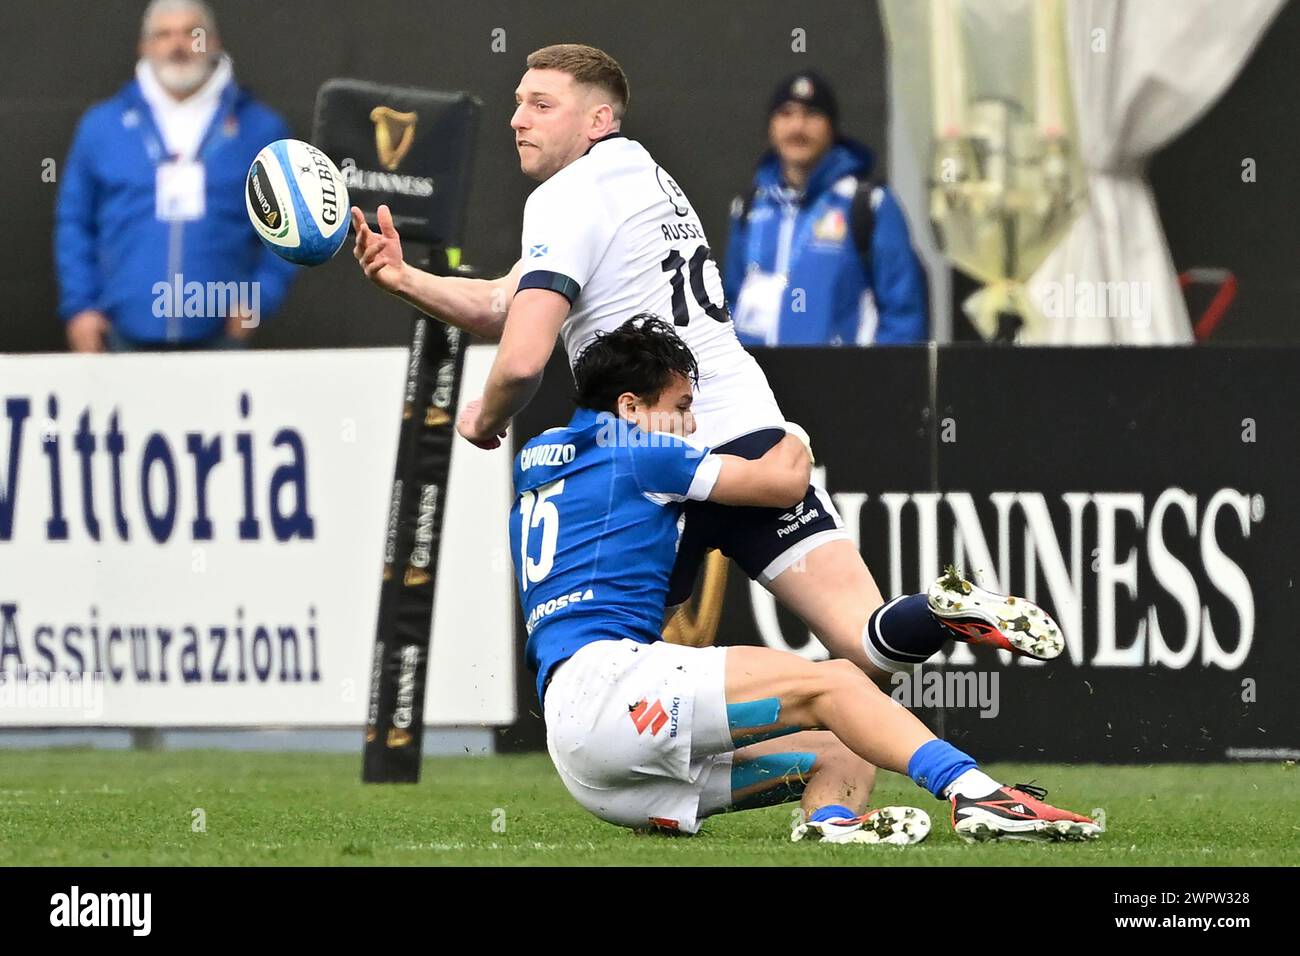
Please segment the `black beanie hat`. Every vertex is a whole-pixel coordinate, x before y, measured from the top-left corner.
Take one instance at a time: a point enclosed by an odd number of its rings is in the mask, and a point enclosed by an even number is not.
[[[768,118],[787,102],[797,102],[823,113],[830,120],[832,127],[838,127],[838,104],[834,91],[824,78],[814,71],[807,70],[791,75],[782,81],[773,92],[769,105]]]

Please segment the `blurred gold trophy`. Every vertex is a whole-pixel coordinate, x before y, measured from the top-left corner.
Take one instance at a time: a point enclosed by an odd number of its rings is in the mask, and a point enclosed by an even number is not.
[[[929,210],[937,244],[955,265],[986,284],[962,306],[977,329],[988,340],[1038,339],[1043,317],[1027,297],[1024,284],[1067,232],[1086,201],[1086,183],[1079,155],[1065,47],[1064,0],[883,0],[891,51],[892,76],[913,123],[911,131],[919,161],[928,169]]]

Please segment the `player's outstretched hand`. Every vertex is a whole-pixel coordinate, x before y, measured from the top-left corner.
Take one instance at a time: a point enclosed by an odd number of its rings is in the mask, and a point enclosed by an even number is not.
[[[380,205],[376,213],[380,232],[376,233],[369,228],[359,208],[354,206],[351,210],[352,224],[356,234],[354,256],[361,266],[367,278],[386,291],[396,294],[400,292],[404,278],[405,268],[400,236],[394,226],[391,211],[387,205]]]
[[[479,398],[468,403],[462,410],[458,416],[457,423],[457,430],[460,435],[473,444],[485,450],[492,450],[501,446],[502,440],[508,435],[505,429],[498,432],[482,431],[479,422],[483,399]]]

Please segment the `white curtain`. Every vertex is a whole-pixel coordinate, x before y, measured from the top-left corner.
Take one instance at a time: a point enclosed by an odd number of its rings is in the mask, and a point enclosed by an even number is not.
[[[1170,344],[1192,342],[1191,325],[1145,173],[1146,159],[1202,116],[1234,79],[1285,0],[1071,0],[1067,5],[1068,39],[1081,147],[1089,186],[1089,207],[1029,282],[1030,297],[1040,305],[1055,295],[1054,308],[1033,343],[1042,344]],[[1100,298],[1104,290],[1119,290],[1118,282],[1130,296],[1122,316],[1101,315]]]

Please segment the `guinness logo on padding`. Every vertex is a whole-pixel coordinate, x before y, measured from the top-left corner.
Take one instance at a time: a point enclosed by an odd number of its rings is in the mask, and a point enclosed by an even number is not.
[[[370,119],[375,125],[375,136],[377,155],[382,165],[389,171],[395,171],[410,150],[413,141],[418,114],[414,112],[400,112],[386,106],[377,106],[370,112]]]

